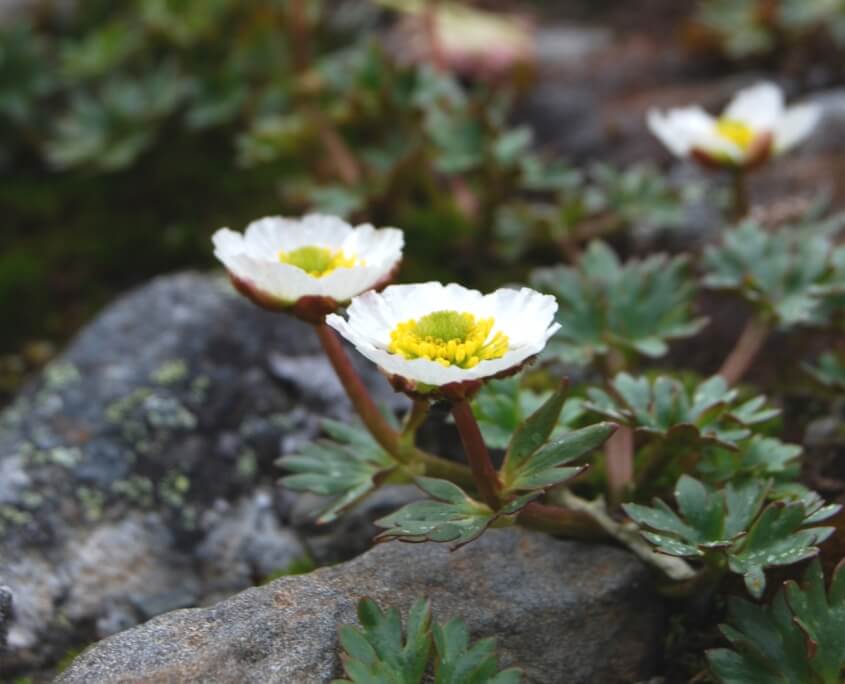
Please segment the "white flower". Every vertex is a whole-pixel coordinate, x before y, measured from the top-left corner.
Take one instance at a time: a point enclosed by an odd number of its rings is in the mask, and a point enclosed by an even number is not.
[[[455,284],[443,285],[437,281],[422,284],[390,286],[380,293],[370,291],[354,299],[347,310],[348,320],[334,314],[325,321],[353,344],[365,356],[406,389],[425,391],[447,385],[464,383],[513,372],[544,348],[547,341],[560,327],[554,320],[557,304],[555,298],[529,289],[500,289],[488,295]]]
[[[652,109],[648,114],[649,129],[678,157],[692,156],[706,163],[720,165],[747,166],[761,163],[773,153],[780,154],[793,147],[809,135],[819,119],[820,113],[818,106],[806,104],[785,108],[783,91],[776,85],[768,82],[762,82],[739,92],[718,119],[697,106],[675,109],[664,112]]]
[[[217,231],[212,238],[216,256],[226,267],[238,288],[262,306],[279,309],[291,307],[306,298],[324,300],[327,313],[356,295],[389,282],[401,259],[404,242],[402,231],[394,228],[376,229],[369,224],[353,227],[337,217],[312,214],[298,220],[275,217],[264,218],[249,224],[244,234],[224,228]]]

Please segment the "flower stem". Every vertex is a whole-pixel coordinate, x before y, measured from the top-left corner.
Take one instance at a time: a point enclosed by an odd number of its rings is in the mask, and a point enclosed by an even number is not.
[[[769,324],[758,316],[753,316],[747,323],[731,352],[725,360],[718,372],[731,386],[740,381],[752,364],[755,358],[763,346],[771,329]]]
[[[428,400],[420,399],[415,399],[410,410],[405,417],[400,437],[403,442],[412,444],[417,431],[425,421],[429,413],[430,403]]]
[[[608,499],[612,505],[617,505],[634,479],[634,434],[630,427],[620,426],[618,430],[611,436],[605,444],[605,465]],[[604,357],[604,371],[606,378],[610,380],[625,369],[627,360],[623,352],[612,347]]]
[[[493,465],[479,428],[468,401],[464,399],[452,404],[452,414],[459,432],[476,485],[483,500],[494,510],[498,510],[501,505],[498,494],[501,486],[497,473]]]
[[[607,534],[595,521],[592,517],[585,513],[556,506],[532,502],[525,507],[518,515],[518,523],[528,528],[537,530],[552,534],[571,538],[588,540],[598,540],[608,538]]]
[[[314,324],[317,335],[330,362],[352,403],[368,430],[380,445],[393,456],[400,458],[399,436],[390,426],[375,404],[369,392],[351,362],[335,333],[324,323]]]
[[[616,505],[621,501],[626,490],[634,479],[634,434],[632,428],[625,426],[620,426],[618,430],[609,438],[605,445],[605,461],[608,497],[612,505]]]
[[[740,221],[748,215],[750,207],[747,178],[747,173],[744,168],[738,167],[732,171],[733,197],[733,214],[732,218],[736,221]]]
[[[406,449],[402,449],[401,438],[389,425],[373,402],[369,392],[351,363],[336,335],[324,324],[318,324],[314,326],[326,354],[356,410],[367,428],[379,444],[398,460],[412,460],[422,463],[425,467],[426,475],[448,480],[465,487],[474,486],[475,482],[469,469],[464,465],[448,460],[414,447]],[[411,421],[421,423],[427,414],[428,402],[415,403],[406,424],[406,431]]]

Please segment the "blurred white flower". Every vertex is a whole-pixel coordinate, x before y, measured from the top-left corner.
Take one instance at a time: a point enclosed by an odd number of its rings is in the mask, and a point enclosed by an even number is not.
[[[397,11],[405,15],[397,30],[396,49],[400,58],[411,61],[428,61],[458,73],[480,77],[495,77],[507,74],[517,67],[531,67],[535,61],[535,37],[530,23],[522,17],[487,11],[455,2],[444,1],[433,3],[426,0],[378,0],[379,4]]]
[[[260,306],[274,310],[293,309],[296,314],[313,321],[319,321],[343,302],[374,287],[381,287],[391,280],[401,261],[404,240],[402,231],[394,228],[376,229],[369,224],[353,227],[337,217],[313,214],[298,219],[267,217],[251,223],[243,234],[224,228],[217,231],[212,238],[216,257],[224,264],[237,288]]]
[[[817,106],[808,104],[786,107],[782,90],[774,83],[762,82],[739,92],[719,117],[714,117],[698,106],[673,109],[666,112],[651,110],[648,114],[648,126],[671,152],[680,157],[692,157],[704,164],[714,166],[750,167],[762,163],[772,155],[785,152],[807,137],[818,122],[820,112]]]
[[[354,345],[358,351],[381,368],[397,388],[410,393],[424,394],[446,389],[445,394],[465,394],[478,387],[485,378],[511,374],[540,352],[559,327],[554,321],[557,303],[554,297],[528,289],[500,289],[488,295],[455,284],[443,285],[437,281],[422,284],[389,286],[382,293],[368,292],[353,299],[347,311],[348,320],[334,313],[325,321]]]

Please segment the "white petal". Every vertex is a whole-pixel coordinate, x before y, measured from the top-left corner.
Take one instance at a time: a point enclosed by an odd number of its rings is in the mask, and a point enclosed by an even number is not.
[[[739,91],[724,111],[723,117],[744,123],[757,132],[773,131],[784,112],[784,95],[779,86],[770,82],[761,82],[743,90]]]
[[[807,104],[790,107],[780,121],[775,130],[774,146],[777,153],[784,152],[800,142],[810,134],[817,124],[821,116],[821,108],[816,105]]]
[[[651,129],[674,154],[683,157],[688,156],[692,150],[698,149],[716,154],[722,154],[734,158],[741,156],[741,150],[735,145],[718,134],[715,118],[699,107],[688,107],[671,110],[665,113],[653,110],[649,113],[648,122]]]
[[[390,286],[381,293],[367,292],[353,299],[347,311],[348,319],[332,314],[325,321],[354,345],[357,350],[389,374],[436,386],[488,377],[517,366],[543,349],[547,341],[560,327],[553,321],[557,306],[555,299],[526,288],[520,290],[502,289],[488,295],[454,284],[444,285],[434,282],[420,284]],[[478,317],[494,317],[494,332],[500,331],[508,337],[509,349],[501,358],[482,361],[473,368],[465,369],[454,366],[445,367],[428,359],[407,359],[388,351],[391,332],[397,324],[411,319],[415,320],[429,313],[443,309],[471,313]]]
[[[691,143],[685,134],[674,125],[669,115],[657,110],[649,110],[647,117],[647,123],[649,128],[656,137],[676,156],[683,157],[687,155],[691,148]]]
[[[384,281],[401,260],[404,241],[402,231],[394,228],[376,229],[369,224],[354,228],[336,217],[311,213],[300,220],[272,217],[261,219],[250,224],[243,235],[227,229],[218,230],[212,237],[217,258],[237,277],[248,282],[279,301],[294,302],[304,296],[325,296],[344,302]],[[304,246],[318,246],[345,252],[360,259],[362,264],[347,268],[339,268],[318,279],[293,266],[279,262],[279,253],[294,250]]]

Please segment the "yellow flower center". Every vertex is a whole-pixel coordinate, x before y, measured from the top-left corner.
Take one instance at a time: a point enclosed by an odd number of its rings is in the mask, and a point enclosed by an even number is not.
[[[716,128],[719,135],[738,146],[741,150],[746,151],[750,148],[757,136],[754,130],[744,122],[724,117],[721,117],[716,124]]]
[[[494,324],[494,318],[477,320],[473,314],[447,310],[431,312],[417,320],[409,320],[398,324],[391,333],[389,351],[398,354],[407,359],[423,358],[435,361],[444,367],[455,366],[466,369],[474,367],[481,361],[502,357],[508,350],[508,337],[498,331],[488,340]]]
[[[279,252],[278,258],[281,263],[294,266],[317,278],[323,277],[337,268],[349,268],[364,263],[359,258],[347,256],[342,250],[333,251],[325,247],[311,246],[306,246],[287,252]]]

